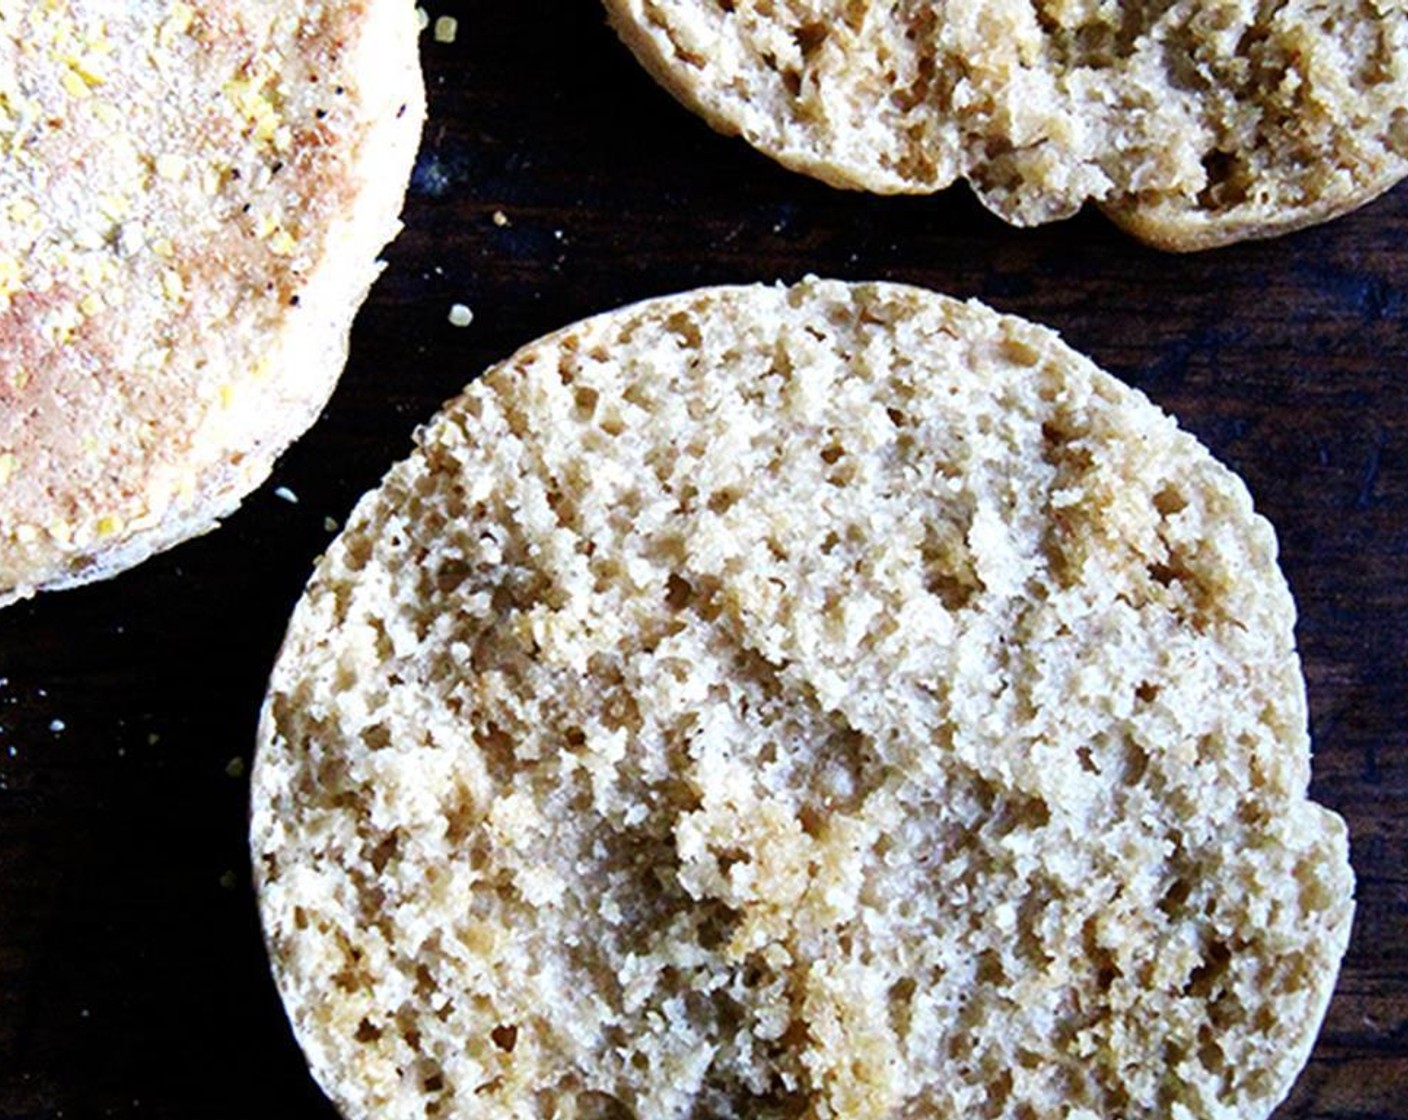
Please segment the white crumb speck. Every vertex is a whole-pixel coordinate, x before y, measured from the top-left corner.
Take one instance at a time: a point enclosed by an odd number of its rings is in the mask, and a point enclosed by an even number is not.
[[[273,491],[275,497],[291,504],[297,504],[299,500],[295,492],[284,486],[280,486]]]
[[[449,322],[454,326],[463,328],[469,326],[473,320],[473,312],[466,304],[456,303],[451,306],[448,317]]]
[[[49,730],[55,734],[63,732],[66,728],[65,722],[61,719],[56,718],[51,721],[49,725]]]
[[[323,526],[324,530],[330,533],[337,532],[340,527],[339,521],[331,516],[325,516],[323,520]]]
[[[501,228],[508,227],[511,223],[507,214],[502,210],[495,210],[492,216],[492,220],[494,225]]]

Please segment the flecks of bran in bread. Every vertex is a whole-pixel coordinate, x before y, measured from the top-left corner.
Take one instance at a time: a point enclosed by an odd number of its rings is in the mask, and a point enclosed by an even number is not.
[[[0,602],[46,587],[97,579],[211,525],[264,478],[276,454],[314,420],[342,368],[351,318],[378,270],[375,256],[394,232],[423,113],[412,6],[405,0],[354,0],[333,4],[265,0],[117,5],[86,0],[7,3],[0,12]]]
[[[1069,216],[1088,200],[1102,204],[1133,233],[1166,249],[1194,249],[1281,232],[1326,219],[1369,201],[1408,172],[1408,7],[1401,0],[778,0],[605,0],[615,26],[638,57],[673,93],[725,132],[740,133],[773,158],[838,185],[887,192],[926,192],[966,177],[985,204],[1008,221],[1026,225]]]
[[[1311,1047],[1349,930],[1352,885],[1342,821],[1305,798],[1310,763],[1290,595],[1274,561],[1275,540],[1239,481],[1154,407],[1037,327],[906,287],[808,282],[791,289],[712,289],[606,314],[528,347],[471,387],[420,434],[418,451],[360,504],[299,604],[270,687],[254,778],[253,852],[273,969],[317,1079],[349,1117],[1078,1117],[1264,1117],[1282,1097]]]

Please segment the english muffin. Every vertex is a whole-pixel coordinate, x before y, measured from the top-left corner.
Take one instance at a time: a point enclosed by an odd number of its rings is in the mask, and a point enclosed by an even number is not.
[[[906,286],[809,281],[792,288],[720,288],[661,299],[595,318],[530,345],[474,383],[419,434],[417,450],[360,503],[296,608],[264,709],[253,779],[252,855],[274,975],[315,1077],[348,1118],[504,1118],[1265,1117],[1286,1092],[1315,1038],[1350,930],[1352,885],[1343,822],[1309,799],[1305,696],[1273,534],[1238,479],[1156,408],[1037,326]]]
[[[735,0],[605,0],[621,38],[663,85],[722,132],[741,135],[770,157],[839,186],[882,192],[930,193],[967,178],[983,203],[1008,222],[1027,226],[1068,216],[1092,200],[1133,234],[1164,249],[1191,250],[1273,235],[1323,221],[1366,203],[1408,174],[1408,14],[1402,0],[1100,0]]]
[[[350,323],[378,271],[377,254],[395,232],[423,116],[414,6],[406,0],[227,0],[209,3],[59,1],[7,4],[0,13],[0,567],[0,602],[112,574],[213,525],[266,477],[276,456],[315,420],[344,365]]]

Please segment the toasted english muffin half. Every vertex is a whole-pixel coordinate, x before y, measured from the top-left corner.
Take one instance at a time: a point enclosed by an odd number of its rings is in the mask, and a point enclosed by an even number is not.
[[[420,433],[417,450],[360,503],[296,608],[265,705],[252,781],[252,855],[274,976],[315,1077],[348,1118],[1029,1117],[1265,1117],[1286,1092],[1314,1041],[1349,933],[1352,887],[1343,821],[1309,800],[1305,694],[1273,535],[1239,480],[1163,413],[1037,326],[906,286],[807,281],[793,288],[714,288],[627,307],[534,342],[473,384]]]
[[[344,365],[351,321],[379,269],[377,254],[394,234],[424,114],[414,8],[407,0],[224,0],[200,5],[152,0],[119,6],[90,0],[8,4],[0,14],[0,602],[110,575],[213,525],[266,477],[276,456],[316,419]]]
[[[835,185],[887,193],[927,193],[966,178],[987,207],[1010,223],[1032,225],[1072,215],[1087,201],[1098,203],[1129,232],[1161,248],[1184,251],[1274,235],[1332,218],[1372,200],[1408,173],[1408,6],[1398,0],[889,0],[605,0],[610,18],[627,46],[668,90],[724,133],[739,134],[770,157]]]

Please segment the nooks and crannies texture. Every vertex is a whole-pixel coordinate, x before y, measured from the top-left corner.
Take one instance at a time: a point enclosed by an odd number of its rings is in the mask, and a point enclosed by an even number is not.
[[[0,602],[110,575],[213,525],[267,476],[277,455],[315,420],[343,368],[351,320],[378,271],[377,254],[395,233],[424,112],[411,0],[218,0],[193,5],[173,0],[30,0],[0,4]]]
[[[838,185],[884,192],[929,192],[966,177],[988,207],[1007,220],[1025,226],[1070,215],[1089,199],[1138,236],[1168,249],[1195,249],[1285,231],[1328,219],[1369,201],[1408,173],[1408,2],[1394,0],[606,0],[613,22],[628,45],[663,84],[722,131],[739,134],[779,161]]]
[[[1309,759],[1291,599],[1274,561],[1274,539],[1240,482],[1155,408],[1036,327],[910,288],[810,282],[792,289],[719,289],[654,302],[589,321],[530,346],[477,382],[420,435],[419,450],[359,506],[299,605],[272,681],[254,775],[253,851],[272,960],[293,1024],[319,1080],[349,1118],[570,1118],[1264,1117],[1285,1093],[1316,1035],[1349,930],[1352,886],[1342,821],[1306,799]]]

